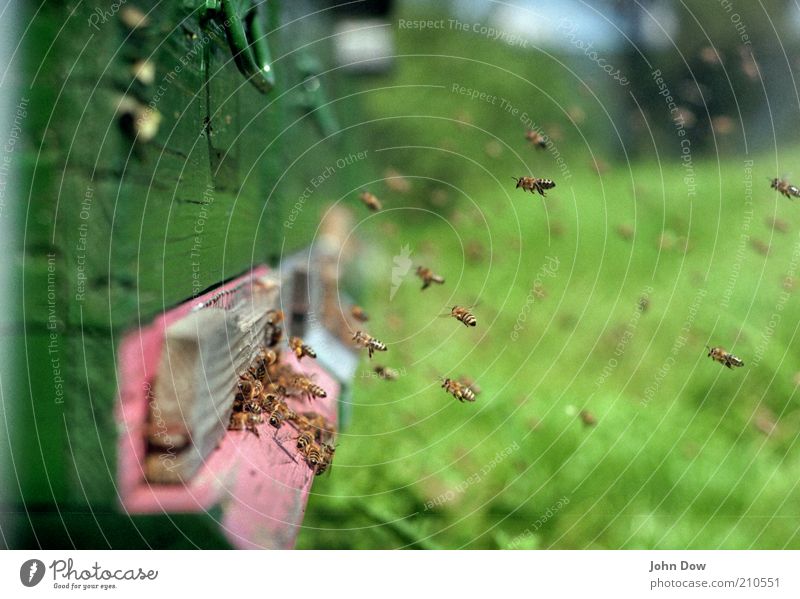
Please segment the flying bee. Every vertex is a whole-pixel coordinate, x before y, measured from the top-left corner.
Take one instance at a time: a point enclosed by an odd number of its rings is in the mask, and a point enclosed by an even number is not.
[[[284,314],[282,310],[271,309],[267,313],[265,335],[265,339],[267,347],[276,347],[280,342],[283,335],[283,329],[281,325],[284,319]]]
[[[796,186],[791,184],[784,179],[774,178],[770,182],[770,187],[776,190],[787,198],[800,197],[800,189]]]
[[[397,379],[399,375],[398,371],[395,369],[387,367],[380,365],[375,365],[374,371],[379,377],[385,380],[393,381]]]
[[[532,193],[538,192],[541,196],[545,196],[545,190],[553,188],[556,186],[555,182],[549,179],[534,177],[526,177],[512,177],[516,182],[516,188],[521,188],[525,191],[529,191]]]
[[[298,360],[302,359],[305,355],[311,358],[316,358],[317,356],[314,350],[309,345],[305,344],[301,338],[297,337],[292,337],[289,342],[290,348],[296,356]]]
[[[462,376],[457,380],[461,385],[467,388],[472,391],[475,396],[479,395],[482,390],[480,386],[470,377],[466,376]]]
[[[385,344],[366,333],[361,331],[356,331],[352,338],[356,345],[367,349],[370,359],[375,351],[387,351],[387,347]]]
[[[382,205],[379,199],[373,194],[367,191],[363,191],[360,195],[360,199],[370,210],[374,211],[378,211],[382,209]]]
[[[475,402],[475,394],[471,389],[460,382],[449,378],[443,378],[441,387],[461,402],[467,401],[471,402]]]
[[[526,140],[530,142],[534,145],[544,150],[547,146],[547,138],[541,133],[532,129],[527,131],[525,136]]]
[[[360,306],[356,305],[351,307],[351,314],[353,318],[359,322],[363,323],[368,321],[369,317]]]
[[[744,366],[744,362],[739,358],[730,353],[721,347],[712,347],[706,346],[709,352],[707,356],[731,369],[734,367],[740,367]]]
[[[595,426],[597,423],[597,418],[593,413],[588,410],[584,409],[578,414],[585,426]]]
[[[312,382],[311,380],[304,376],[297,376],[292,380],[291,385],[297,389],[301,390],[308,400],[311,401],[315,398],[323,398],[327,397],[326,391],[318,385]]]
[[[431,269],[426,267],[418,266],[416,270],[416,275],[423,281],[422,290],[427,288],[433,283],[442,284],[445,282],[444,278],[434,273]]]
[[[453,306],[452,310],[450,315],[460,321],[466,326],[475,327],[477,324],[477,319],[467,308],[459,306]]]

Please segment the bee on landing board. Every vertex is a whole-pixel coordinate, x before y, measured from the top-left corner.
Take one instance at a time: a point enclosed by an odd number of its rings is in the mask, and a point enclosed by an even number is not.
[[[706,346],[709,352],[707,356],[731,369],[734,367],[740,367],[744,366],[744,362],[740,359],[727,351],[721,347],[712,347]]]
[[[370,210],[374,211],[378,211],[382,209],[382,205],[379,199],[373,194],[367,191],[363,191],[360,195],[360,199]]]
[[[541,196],[545,196],[545,190],[553,188],[557,185],[552,180],[548,179],[533,177],[526,177],[512,177],[516,182],[516,188],[521,188],[525,191],[529,191],[532,193],[538,192]]]
[[[375,351],[387,351],[387,346],[383,343],[368,334],[361,331],[356,331],[352,338],[356,345],[360,347],[368,349],[368,354],[371,359]]]
[[[541,133],[535,130],[527,130],[525,137],[527,141],[541,149],[545,149],[547,146],[547,138]]]
[[[351,314],[353,318],[359,322],[363,323],[368,321],[369,317],[367,313],[358,305],[351,306]]]
[[[256,425],[263,423],[263,416],[260,414],[248,412],[233,412],[230,421],[228,428],[230,430],[243,431],[241,430],[251,432],[257,436],[260,436]]]
[[[296,439],[297,449],[303,452],[313,443],[315,442],[314,434],[310,430],[306,430],[301,432]]]
[[[278,345],[282,338],[283,334],[283,330],[281,324],[284,318],[283,310],[276,310],[272,309],[267,312],[265,334],[265,339],[267,347],[274,347]]]
[[[309,345],[305,344],[301,338],[297,337],[292,337],[289,342],[290,348],[299,361],[305,356],[312,358],[316,358],[317,356],[314,350]]]
[[[471,388],[458,381],[448,378],[443,378],[441,387],[461,402],[467,401],[471,402],[475,402],[475,394]]]
[[[300,390],[309,402],[316,398],[324,398],[328,396],[325,390],[305,376],[297,376],[291,381],[291,386]]]
[[[315,474],[320,475],[327,471],[331,468],[336,449],[334,445],[323,443],[321,447],[322,460],[318,463]]]
[[[787,198],[800,197],[800,189],[796,186],[791,184],[784,179],[774,178],[770,182],[770,187],[776,190]]]
[[[471,327],[475,327],[477,324],[477,319],[467,308],[459,306],[454,306],[451,311],[450,315],[455,318],[461,322],[466,326]]]
[[[427,288],[433,283],[442,284],[445,282],[444,278],[434,273],[431,269],[426,267],[418,266],[416,270],[416,275],[423,281],[422,290]]]

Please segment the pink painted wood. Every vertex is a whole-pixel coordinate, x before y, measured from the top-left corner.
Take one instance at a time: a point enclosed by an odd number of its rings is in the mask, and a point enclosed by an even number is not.
[[[222,506],[223,517],[219,525],[233,546],[240,548],[293,548],[301,525],[314,475],[295,448],[295,429],[286,423],[277,431],[265,423],[259,427],[259,436],[247,431],[228,431],[189,484],[155,485],[145,481],[144,459],[149,393],[159,362],[166,328],[189,313],[192,307],[218,293],[220,288],[164,313],[150,325],[132,332],[124,338],[119,351],[120,394],[117,412],[119,434],[118,451],[118,479],[122,508],[131,514],[203,512],[216,505]],[[336,403],[340,391],[338,383],[313,360],[305,358],[299,366],[294,355],[284,351],[284,358],[298,369],[315,375],[315,381],[327,391],[329,397],[315,400],[312,405],[302,399],[286,402],[296,411],[312,410],[321,413],[331,422],[336,422]],[[263,276],[268,270],[260,266],[247,275],[224,286],[222,290],[233,289],[249,278]]]

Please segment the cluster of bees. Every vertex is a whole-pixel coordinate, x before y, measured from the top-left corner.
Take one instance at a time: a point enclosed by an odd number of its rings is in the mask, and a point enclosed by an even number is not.
[[[277,431],[286,424],[296,428],[296,447],[315,474],[321,474],[330,468],[335,452],[334,442],[336,433],[335,427],[322,415],[311,411],[299,413],[289,407],[286,400],[292,397],[302,398],[310,403],[315,399],[328,397],[326,391],[307,376],[281,361],[280,343],[283,337],[283,312],[279,310],[270,310],[267,315],[265,343],[245,372],[241,374],[237,383],[229,430],[248,431],[260,437],[258,426],[266,422]],[[288,339],[289,350],[301,361],[304,357],[316,358],[315,351],[298,337]]]

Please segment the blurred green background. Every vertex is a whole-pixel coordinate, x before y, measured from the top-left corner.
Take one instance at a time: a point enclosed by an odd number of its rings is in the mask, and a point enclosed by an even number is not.
[[[572,25],[547,12],[560,3],[441,3],[434,13],[421,2],[399,2],[390,22],[397,49],[391,72],[358,78],[356,95],[337,99],[337,110],[365,143],[378,178],[358,183],[383,199],[384,211],[370,215],[352,194],[362,260],[350,288],[372,318],[368,329],[390,347],[388,352],[361,364],[355,389],[352,424],[341,436],[334,471],[315,482],[299,544],[302,548],[799,548],[798,431],[800,426],[797,277],[800,260],[799,206],[769,189],[768,177],[799,175],[796,4],[778,0],[763,3],[650,2],[637,12],[624,2],[561,3]],[[461,404],[439,388],[439,376],[471,375],[483,389],[475,404]],[[545,199],[515,190],[511,177],[532,174],[557,181]],[[409,252],[413,265],[428,265],[448,280],[423,292],[403,257]],[[706,356],[706,345],[722,345],[743,359],[746,367],[729,371]],[[455,304],[475,305],[478,327],[469,330],[453,319],[437,317]],[[526,143],[526,113],[553,143],[541,151]],[[397,382],[369,376],[375,362],[401,369]],[[678,110],[672,112],[650,72],[659,69]],[[400,21],[443,19],[443,28],[403,28]],[[471,29],[475,22],[506,33],[501,40]],[[455,93],[460,85],[498,100],[493,101]],[[624,73],[630,84],[621,86],[600,64]],[[582,410],[592,412],[596,425],[584,424]]]

